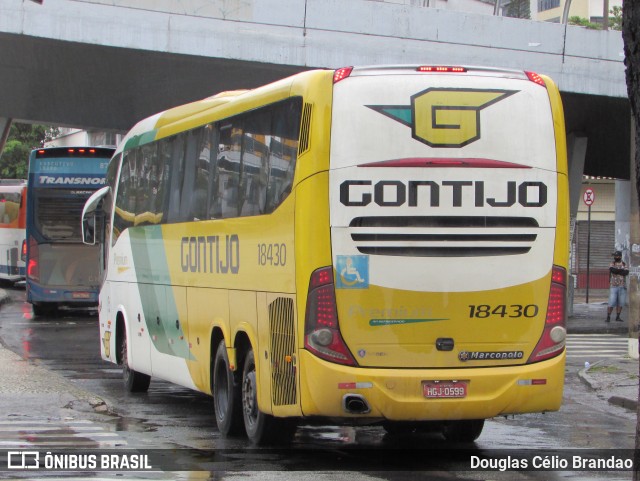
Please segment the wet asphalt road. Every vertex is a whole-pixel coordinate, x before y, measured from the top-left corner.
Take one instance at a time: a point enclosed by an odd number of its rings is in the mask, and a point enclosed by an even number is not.
[[[58,318],[33,318],[30,306],[24,302],[24,289],[5,287],[13,300],[0,308],[0,338],[3,344],[22,357],[58,373],[79,387],[105,400],[110,409],[108,413],[87,413],[83,415],[118,436],[123,445],[140,449],[164,449],[187,448],[193,451],[182,451],[185,464],[197,471],[172,475],[171,479],[222,479],[226,476],[237,478],[241,471],[243,479],[322,479],[390,479],[629,479],[631,473],[574,472],[569,471],[485,473],[464,469],[468,456],[488,450],[519,449],[547,450],[551,453],[563,449],[599,448],[606,449],[634,449],[635,414],[607,403],[582,384],[577,375],[580,363],[568,361],[564,405],[558,413],[534,414],[488,421],[481,437],[473,444],[464,448],[462,459],[442,459],[429,471],[415,471],[414,460],[422,462],[442,446],[441,439],[433,435],[416,435],[405,439],[388,435],[379,427],[299,426],[293,445],[288,450],[252,449],[243,438],[223,439],[216,429],[212,401],[210,397],[154,379],[147,394],[128,394],[121,386],[120,370],[114,365],[101,361],[99,353],[97,316],[94,311],[65,312]],[[226,457],[224,465],[208,464],[198,450],[214,450],[237,454]],[[299,472],[303,469],[311,471],[328,470],[325,474]],[[340,469],[349,469],[348,476]]]

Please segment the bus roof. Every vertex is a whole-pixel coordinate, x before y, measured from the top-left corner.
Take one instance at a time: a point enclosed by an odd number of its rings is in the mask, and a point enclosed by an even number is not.
[[[222,119],[239,111],[245,111],[286,98],[290,93],[292,84],[299,79],[332,73],[336,69],[317,69],[303,72],[251,90],[243,90],[225,91],[209,97],[157,113],[137,123],[127,134],[117,149],[118,152],[148,143],[154,140],[174,135],[180,132],[201,126],[213,121]],[[411,65],[388,65],[351,67],[351,76],[368,75],[411,74],[419,75],[427,73],[464,72],[476,76],[489,76],[505,78],[527,79],[527,72],[520,70],[473,66],[430,66],[426,64],[415,64]]]
[[[294,75],[251,90],[243,90],[225,91],[209,97],[187,104],[175,107],[156,114],[140,121],[128,132],[118,148],[118,152],[162,138],[230,116],[238,111],[242,111],[284,99],[289,95],[293,82],[300,77],[318,75],[319,72],[325,74],[333,70],[311,70]]]
[[[31,154],[32,158],[44,158],[67,157],[89,157],[93,156],[98,157],[111,157],[115,149],[114,147],[77,146],[66,146],[64,147],[58,147],[40,148],[32,150]]]

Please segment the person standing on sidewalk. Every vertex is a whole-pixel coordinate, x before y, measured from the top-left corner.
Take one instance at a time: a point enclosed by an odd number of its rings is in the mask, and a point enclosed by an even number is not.
[[[614,307],[616,308],[616,321],[620,322],[624,321],[619,317],[623,307],[626,302],[626,277],[628,276],[629,272],[627,265],[622,260],[622,255],[621,251],[616,251],[613,253],[614,261],[610,263],[609,271],[610,275],[610,289],[609,296],[606,322],[610,322],[610,317]]]

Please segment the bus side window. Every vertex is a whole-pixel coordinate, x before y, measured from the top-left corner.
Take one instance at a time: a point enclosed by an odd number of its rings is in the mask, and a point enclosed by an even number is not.
[[[297,157],[302,102],[300,98],[294,98],[280,105],[273,110],[272,133],[271,142],[269,148],[269,177],[267,189],[267,195],[265,212],[269,213],[276,209],[286,198],[290,192],[292,187]]]
[[[240,202],[239,210],[241,216],[250,216],[264,213],[265,209],[269,154],[268,145],[271,129],[271,106],[257,111],[245,119],[243,136],[241,185],[239,190]]]
[[[135,225],[147,225],[155,223],[155,218],[152,214],[152,205],[155,201],[154,190],[154,185],[156,182],[156,174],[155,170],[156,166],[157,149],[157,145],[155,144],[146,144],[138,149],[138,174],[137,178],[138,184],[138,192],[136,206],[136,216]]]
[[[194,220],[192,216],[192,205],[194,201],[194,193],[196,172],[198,140],[201,133],[201,128],[187,132],[186,149],[184,163],[184,172],[180,198],[179,221],[181,222]]]
[[[153,199],[150,205],[151,212],[155,215],[158,224],[163,223],[167,221],[169,182],[171,161],[172,139],[163,139],[158,144],[158,149],[154,161],[154,170],[155,176],[152,181],[151,192]]]
[[[185,164],[184,160],[185,138],[185,134],[179,134],[173,138],[171,145],[171,172],[169,188],[169,203],[167,213],[167,222],[171,223],[180,222],[180,212],[181,192],[183,181]]]
[[[118,180],[117,176],[119,165],[123,154],[118,154],[118,156],[113,158],[109,163],[106,176],[106,181],[111,189],[109,194],[105,198],[103,205],[105,212],[105,220],[106,224],[105,228],[105,232],[107,236],[111,235],[109,243],[105,242],[105,247],[113,246],[117,240],[118,232],[115,228],[111,234],[112,215],[114,210],[114,196],[117,195],[117,184]],[[108,261],[108,251],[105,249],[105,269]]]
[[[200,129],[197,138],[198,142],[195,160],[195,175],[193,193],[192,191],[191,218],[194,220],[203,220],[208,218],[208,196],[210,188],[210,177],[212,170],[215,166],[215,156],[212,151],[214,137],[214,128],[212,124],[209,124]]]
[[[206,157],[208,160],[209,171],[206,201],[206,219],[214,219],[220,217],[220,212],[214,209],[214,199],[218,197],[219,183],[218,158],[219,134],[215,124],[209,124],[205,130],[206,134],[203,138],[203,147],[201,151],[201,157]],[[208,148],[208,152],[204,151]]]
[[[219,211],[222,218],[238,217],[238,193],[240,178],[241,144],[242,130],[239,124],[235,125],[228,123],[220,127],[220,144],[217,163],[218,163],[218,178],[219,186],[217,198],[212,199],[214,206],[214,210]]]
[[[132,169],[130,164],[134,158],[131,151],[126,151],[123,156],[121,171],[118,186],[114,219],[113,233],[113,244],[117,239],[117,237],[129,227],[133,226],[135,211],[135,206],[133,201],[135,201],[135,194],[133,188],[133,178]],[[133,203],[133,211],[131,209]]]

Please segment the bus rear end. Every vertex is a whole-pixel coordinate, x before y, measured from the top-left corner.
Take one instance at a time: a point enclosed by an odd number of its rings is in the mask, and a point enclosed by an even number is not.
[[[82,307],[97,307],[101,272],[100,253],[101,245],[88,246],[82,243],[81,216],[84,203],[93,192],[104,185],[106,169],[114,148],[77,147],[69,148],[65,147],[33,150],[30,157],[28,187],[27,229],[27,301],[32,304],[36,315],[54,313],[59,306]]]
[[[503,414],[559,410],[562,397],[565,355],[565,292],[568,257],[568,189],[563,117],[558,90],[548,78],[520,71],[447,67],[392,67],[337,70],[333,91],[329,183],[332,264],[311,274],[302,361],[302,401],[304,414],[378,418],[390,421],[438,421],[481,420]]]

